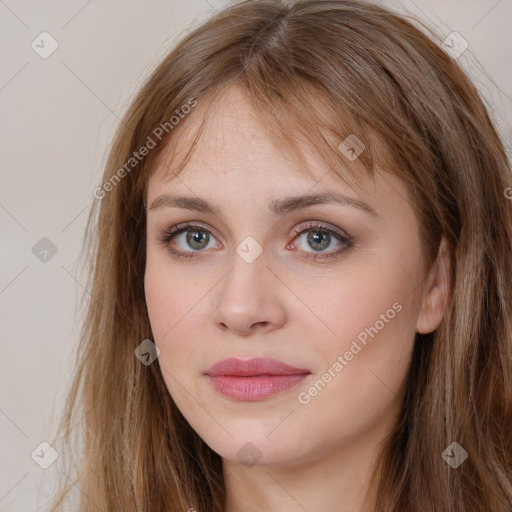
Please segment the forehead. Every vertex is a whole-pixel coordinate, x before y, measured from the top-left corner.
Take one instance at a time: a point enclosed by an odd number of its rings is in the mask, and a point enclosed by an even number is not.
[[[267,182],[270,188],[290,187],[295,184],[299,188],[310,187],[320,184],[331,187],[341,184],[339,168],[336,173],[319,150],[293,126],[288,127],[295,131],[294,135],[299,151],[280,140],[253,107],[239,87],[232,87],[212,101],[201,102],[176,134],[168,142],[152,165],[148,189],[151,196],[151,189],[172,182],[178,187],[177,174],[188,183],[207,183],[218,186],[229,180],[244,181],[247,185]],[[350,162],[352,170],[358,174],[357,182],[350,183],[352,187],[364,188],[371,185],[367,171],[360,162]],[[331,146],[335,148],[339,143],[332,137]],[[186,162],[182,171],[180,165],[186,157]],[[345,178],[350,182],[348,173]]]
[[[231,90],[207,108],[198,104],[192,115],[162,150],[152,170],[146,191],[146,206],[150,207],[164,196],[182,197],[199,199],[203,205],[196,209],[204,209],[205,202],[213,206],[216,216],[226,220],[230,218],[245,225],[273,216],[270,205],[305,195],[332,193],[369,205],[377,214],[372,217],[365,217],[368,221],[372,218],[379,222],[374,226],[386,224],[398,227],[411,221],[416,216],[406,184],[398,176],[377,167],[374,179],[371,178],[366,168],[356,160],[348,163],[357,177],[357,183],[347,176],[344,168],[333,169],[307,138],[299,140],[298,148],[304,159],[303,163],[267,129],[249,102],[239,91]],[[182,170],[176,175],[175,170],[182,159],[190,154]],[[197,143],[189,154],[190,146],[203,122],[202,130],[197,139]],[[289,210],[276,208],[279,216]],[[355,209],[346,209],[347,215],[355,213]],[[332,146],[336,148],[336,141],[332,141]]]

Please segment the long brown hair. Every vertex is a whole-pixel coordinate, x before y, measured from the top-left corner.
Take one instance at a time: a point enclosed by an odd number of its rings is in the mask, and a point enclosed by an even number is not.
[[[300,0],[296,2],[251,0],[227,7],[182,39],[150,76],[126,113],[113,142],[95,207],[91,210],[84,248],[90,250],[90,283],[75,375],[60,428],[62,436],[61,460],[71,467],[62,471],[63,481],[51,510],[60,510],[71,488],[78,487],[79,511],[223,511],[225,491],[220,459],[191,428],[173,402],[163,381],[158,360],[146,367],[133,354],[144,339],[152,339],[144,295],[146,207],[146,185],[156,157],[169,142],[180,144],[179,133],[200,108],[208,108],[231,84],[241,87],[263,122],[284,147],[299,155],[298,135],[306,137],[342,180],[355,182],[362,166],[372,177],[377,167],[399,175],[408,187],[420,228],[426,270],[432,267],[443,235],[449,242],[452,273],[450,295],[443,320],[435,332],[416,336],[407,389],[400,417],[381,454],[374,475],[379,511],[503,512],[512,510],[512,203],[505,192],[512,183],[510,168],[501,142],[478,92],[454,59],[434,40],[437,36],[415,21],[371,3],[354,0]],[[351,162],[337,146],[352,134],[366,145],[357,162]],[[468,458],[455,469],[441,456],[454,441],[468,453]]]

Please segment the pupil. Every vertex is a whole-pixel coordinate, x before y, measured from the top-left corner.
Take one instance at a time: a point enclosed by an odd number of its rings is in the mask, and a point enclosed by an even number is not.
[[[321,249],[325,249],[328,245],[330,235],[328,233],[316,232],[310,232],[309,236],[308,237],[308,242],[316,244],[320,243],[322,246]],[[322,245],[322,240],[324,242]]]
[[[207,234],[204,232],[197,230],[199,231],[189,232],[187,236],[187,242],[192,245],[196,244],[200,245],[202,240],[203,240],[207,238]]]

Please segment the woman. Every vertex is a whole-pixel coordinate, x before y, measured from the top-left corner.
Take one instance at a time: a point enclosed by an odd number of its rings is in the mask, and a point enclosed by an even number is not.
[[[353,0],[295,2],[252,0],[226,8],[183,39],[152,74],[131,105],[116,136],[101,186],[95,192],[99,212],[91,211],[89,243],[92,249],[91,290],[75,379],[61,428],[67,441],[82,428],[81,457],[64,452],[63,459],[77,463],[78,510],[169,511],[310,510],[423,511],[512,511],[512,345],[511,341],[512,268],[512,203],[507,197],[512,178],[503,147],[476,90],[451,55],[409,21],[377,5]],[[68,490],[64,488],[51,510],[59,510]]]

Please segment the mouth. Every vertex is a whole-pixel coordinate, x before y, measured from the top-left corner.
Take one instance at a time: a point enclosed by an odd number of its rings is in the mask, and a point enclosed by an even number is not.
[[[242,360],[234,358],[229,358],[215,364],[205,373],[211,384],[218,393],[237,400],[246,401],[256,401],[265,399],[295,387],[312,373],[306,369],[294,367],[273,359],[261,358],[256,358],[248,360]]]

